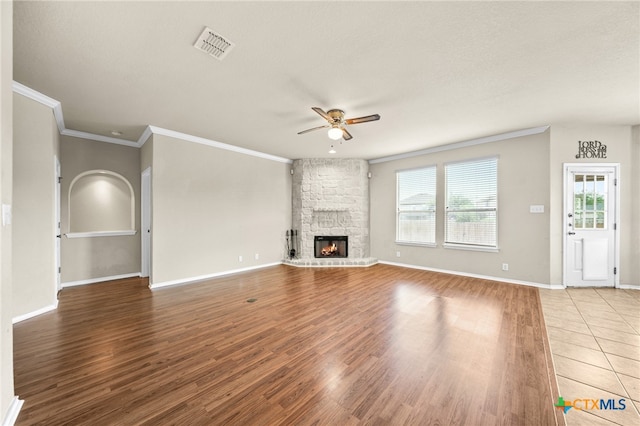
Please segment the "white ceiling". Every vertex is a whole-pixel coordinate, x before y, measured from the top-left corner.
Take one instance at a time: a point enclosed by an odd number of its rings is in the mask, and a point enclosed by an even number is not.
[[[126,140],[137,141],[147,124],[287,158],[329,157],[329,145],[335,144],[338,157],[372,159],[546,124],[573,123],[628,125],[640,124],[640,2],[298,2],[15,2],[14,7],[14,80],[61,102],[66,128],[102,135],[118,129]],[[343,108],[348,118],[379,113],[381,121],[349,126],[353,140],[336,144],[321,130],[300,136],[296,132],[327,123],[310,108]],[[218,60],[192,47],[206,25],[237,44],[223,61]]]

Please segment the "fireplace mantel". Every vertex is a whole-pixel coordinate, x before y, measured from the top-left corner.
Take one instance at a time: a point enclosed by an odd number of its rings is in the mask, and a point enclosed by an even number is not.
[[[327,208],[320,207],[317,207],[313,208],[314,213],[315,212],[346,212],[350,210],[347,208],[343,208],[325,207]]]

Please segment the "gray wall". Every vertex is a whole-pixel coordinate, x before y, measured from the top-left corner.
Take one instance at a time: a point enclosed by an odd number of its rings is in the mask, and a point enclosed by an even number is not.
[[[0,51],[2,51],[0,66],[0,118],[1,122],[0,131],[0,198],[1,204],[12,205],[12,157],[13,135],[13,110],[12,71],[13,67],[12,56],[12,28],[13,4],[9,1],[1,1],[0,6]],[[12,277],[12,250],[11,246],[12,232],[12,225],[0,226],[0,422],[5,420],[14,398],[13,373],[13,353],[12,320],[13,316]]]
[[[281,261],[283,254],[281,249],[285,230],[291,227],[291,165],[156,134],[153,138],[152,161],[152,284],[158,284],[180,280],[187,280],[232,270],[249,268]],[[254,259],[257,252],[259,259]]]
[[[640,243],[640,233],[633,231],[638,222],[638,209],[633,209],[634,203],[637,203],[637,186],[640,179],[640,171],[638,167],[637,141],[632,143],[632,126],[611,126],[558,124],[551,126],[550,149],[550,177],[551,227],[549,232],[551,247],[551,283],[559,285],[562,281],[562,242],[564,234],[563,229],[563,163],[620,163],[620,221],[619,225],[620,247],[620,284],[640,286],[640,278],[636,267],[639,257],[633,255]],[[578,140],[598,140],[607,146],[607,159],[584,159],[576,160],[577,144]]]
[[[507,140],[370,165],[372,176],[370,181],[371,205],[371,255],[381,260],[423,267],[537,283],[549,283],[549,184],[549,131],[541,134]],[[498,253],[443,248],[444,234],[444,163],[491,156],[498,155]],[[429,247],[395,244],[396,190],[396,171],[437,164],[437,206],[436,247]],[[533,204],[545,205],[545,214],[531,214],[528,207]],[[509,263],[509,271],[501,271],[502,263]],[[401,257],[395,256],[398,250]]]
[[[135,229],[139,231],[134,236],[109,236],[82,238],[62,238],[62,284],[66,283],[140,273],[140,149],[119,145],[63,136],[61,143],[61,165],[63,177],[61,191],[61,218],[63,235],[69,232],[69,187],[73,179],[81,173],[92,170],[108,170],[119,174],[126,178],[133,187],[135,198]]]
[[[29,314],[40,309],[57,306],[56,260],[55,238],[58,229],[55,222],[56,203],[55,196],[56,174],[54,166],[54,156],[59,158],[59,134],[56,122],[51,108],[21,95],[14,94],[14,105],[13,201],[13,317]]]
[[[371,165],[371,255],[385,261],[408,264],[414,266],[453,271],[535,283],[558,285],[562,284],[563,245],[563,163],[620,163],[620,183],[620,285],[639,286],[640,280],[640,168],[640,127],[556,124],[543,134],[519,138]],[[499,210],[499,253],[463,251],[442,248],[443,236],[442,224],[444,196],[444,162],[499,154],[498,178],[499,182],[498,206]],[[438,247],[432,248],[399,245],[395,243],[395,170],[438,164],[438,226],[436,235]],[[576,159],[577,140],[599,140],[608,147],[606,159]],[[545,214],[531,214],[528,207],[532,204],[545,204]],[[509,272],[500,271],[501,263],[509,263]],[[401,251],[401,258],[395,255],[397,251]]]

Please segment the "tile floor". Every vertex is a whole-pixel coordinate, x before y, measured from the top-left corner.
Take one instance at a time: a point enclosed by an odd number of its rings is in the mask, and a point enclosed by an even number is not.
[[[539,290],[560,394],[566,402],[578,399],[604,399],[625,400],[625,410],[569,409],[565,417],[568,426],[579,425],[640,425],[640,291],[632,290],[593,288],[560,290]]]

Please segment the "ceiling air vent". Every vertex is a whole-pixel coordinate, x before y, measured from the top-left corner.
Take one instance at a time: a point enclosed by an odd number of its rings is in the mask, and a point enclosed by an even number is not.
[[[194,44],[194,47],[209,54],[219,60],[223,59],[236,44],[232,42],[225,37],[215,32],[206,26],[203,31]]]

